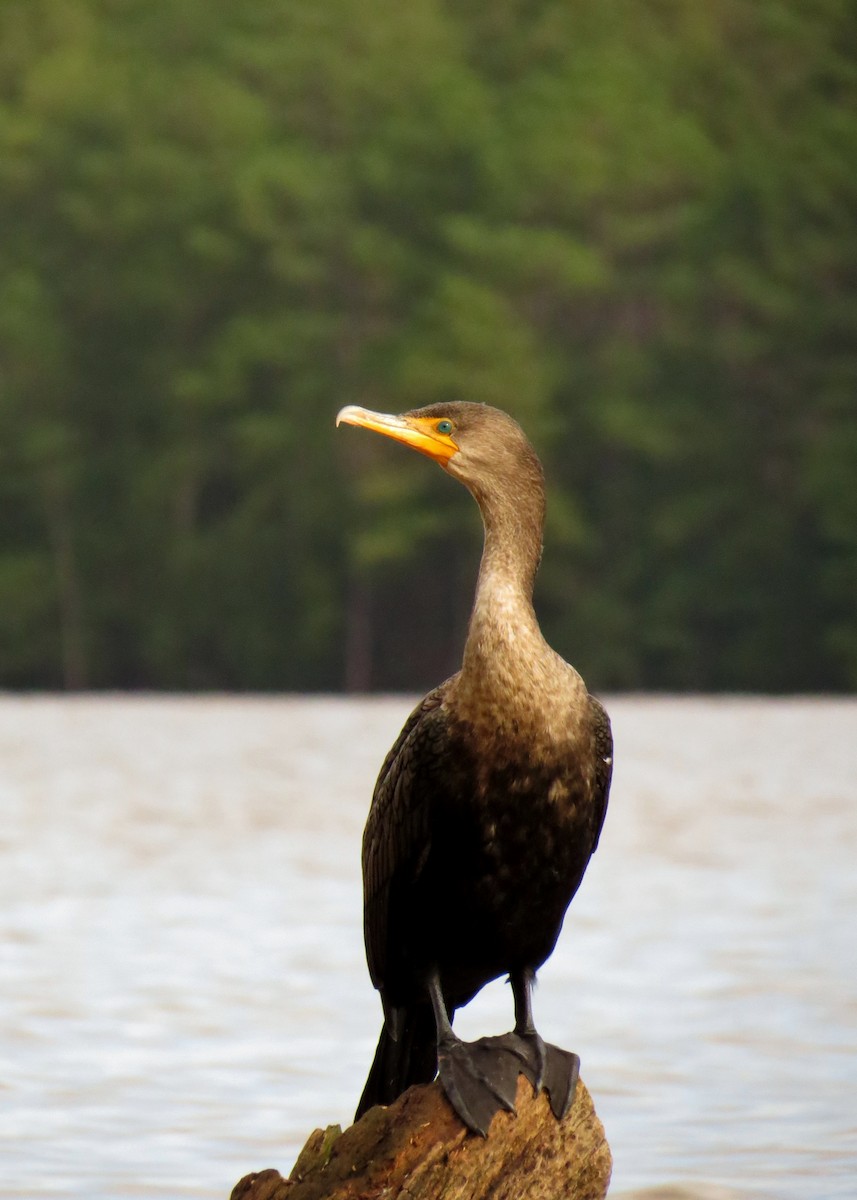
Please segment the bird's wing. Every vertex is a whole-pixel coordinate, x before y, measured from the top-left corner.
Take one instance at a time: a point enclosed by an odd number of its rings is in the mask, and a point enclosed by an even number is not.
[[[368,965],[373,984],[382,991],[389,982],[388,945],[397,938],[391,936],[391,922],[427,861],[431,846],[431,822],[434,767],[443,735],[443,722],[439,711],[448,685],[448,680],[426,696],[411,714],[383,763],[375,789],[363,839],[364,932]]]
[[[596,819],[594,829],[593,854],[597,847],[606,814],[613,769],[613,743],[611,725],[607,712],[598,700],[591,696],[589,698],[592,713],[596,759],[593,797],[595,804]]]

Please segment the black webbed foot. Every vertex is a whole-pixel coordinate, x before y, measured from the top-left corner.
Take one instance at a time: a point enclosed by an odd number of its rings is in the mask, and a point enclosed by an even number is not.
[[[438,1032],[437,1056],[440,1081],[454,1110],[471,1131],[486,1137],[492,1118],[500,1108],[514,1113],[518,1075],[523,1073],[532,1083],[535,1093],[546,1089],[554,1116],[560,1121],[567,1113],[572,1102],[579,1073],[580,1060],[577,1055],[544,1042],[533,1026],[530,999],[532,971],[522,971],[511,976],[515,995],[516,1031],[504,1035],[483,1038],[471,1043],[462,1042],[453,1032],[436,970],[429,977],[427,982]]]
[[[523,1073],[533,1086],[535,1094],[544,1089],[548,1094],[552,1111],[558,1120],[563,1119],[571,1107],[579,1074],[580,1061],[578,1055],[545,1042],[538,1034],[508,1034],[485,1038],[469,1043],[454,1037],[444,1039],[438,1050],[439,1076],[445,1092],[456,1113],[473,1132],[486,1136],[492,1118],[500,1108],[514,1113],[518,1075]]]
[[[561,1120],[570,1109],[579,1076],[580,1060],[578,1055],[546,1042],[536,1033],[512,1034],[527,1048],[530,1060],[534,1063],[533,1075],[526,1071],[537,1093],[543,1089],[548,1093],[552,1111],[557,1119]]]
[[[519,1063],[518,1070],[528,1078],[537,1094],[543,1089],[548,1092],[552,1110],[557,1119],[562,1119],[570,1109],[579,1075],[580,1059],[577,1055],[545,1042],[537,1032],[529,1033],[509,1033],[502,1036],[482,1039],[482,1045],[495,1047],[514,1057]]]
[[[535,1092],[541,1091],[544,1068],[544,1060],[539,1045],[544,1049],[544,1044],[537,1034],[535,1039],[523,1037],[516,1033],[510,1032],[506,1034],[481,1038],[479,1044],[485,1048],[503,1052],[507,1057],[510,1056],[518,1063],[517,1072],[525,1075],[533,1085]]]
[[[469,1044],[452,1035],[441,1039],[438,1046],[438,1064],[440,1081],[454,1110],[471,1131],[486,1137],[492,1118],[500,1108],[514,1113],[518,1074],[524,1069],[518,1048],[498,1045],[505,1040],[501,1038],[484,1038]]]
[[[580,1059],[577,1054],[546,1043],[547,1059],[543,1085],[549,1096],[552,1111],[558,1120],[562,1120],[570,1110],[576,1089],[580,1068]]]
[[[580,1061],[577,1055],[545,1042],[537,1032],[533,1022],[531,996],[535,973],[527,967],[511,973],[510,977],[515,1001],[515,1032],[505,1037],[516,1039],[522,1048],[522,1058],[532,1066],[525,1072],[532,1083],[536,1094],[544,1088],[548,1093],[552,1110],[557,1119],[561,1120],[570,1109],[579,1075]]]

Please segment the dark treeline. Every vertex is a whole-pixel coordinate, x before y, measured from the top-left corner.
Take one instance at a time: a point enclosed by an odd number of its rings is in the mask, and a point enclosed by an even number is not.
[[[478,515],[468,495],[425,460],[351,429],[334,432],[333,415],[346,402],[395,411],[453,397],[499,404],[523,421],[544,459],[552,492],[538,607],[549,639],[600,689],[852,689],[857,682],[857,9],[845,0],[411,0],[402,6],[368,0],[6,0],[0,8],[0,687],[417,689],[456,667],[481,543]]]

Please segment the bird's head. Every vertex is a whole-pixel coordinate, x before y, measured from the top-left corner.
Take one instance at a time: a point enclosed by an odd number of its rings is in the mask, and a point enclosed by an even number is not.
[[[335,424],[345,423],[370,429],[409,446],[437,462],[450,474],[459,479],[479,498],[483,490],[495,484],[509,489],[543,482],[541,467],[528,439],[516,421],[501,410],[484,404],[464,402],[452,402],[431,405],[398,415],[378,413],[355,406],[347,406],[338,413]]]

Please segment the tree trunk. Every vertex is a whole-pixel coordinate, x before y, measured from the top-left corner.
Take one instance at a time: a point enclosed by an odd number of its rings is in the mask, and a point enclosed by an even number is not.
[[[244,1177],[235,1187],[230,1200],[427,1200],[564,1200],[603,1200],[607,1193],[612,1165],[610,1150],[587,1089],[579,1081],[571,1110],[561,1123],[553,1117],[545,1093],[535,1096],[527,1080],[519,1078],[516,1114],[501,1112],[494,1117],[486,1140],[468,1133],[449,1105],[438,1082],[411,1088],[387,1108],[376,1106],[343,1133],[337,1125],[313,1132],[286,1180],[273,1168]]]
[[[356,567],[352,566],[346,608],[345,659],[344,686],[347,693],[360,693],[369,691],[372,683],[372,604],[369,584]]]
[[[69,495],[56,470],[48,470],[45,482],[45,507],[49,539],[53,557],[58,593],[63,683],[65,689],[71,691],[85,689],[88,683],[88,674],[84,632],[83,609],[78,569],[71,521]]]

